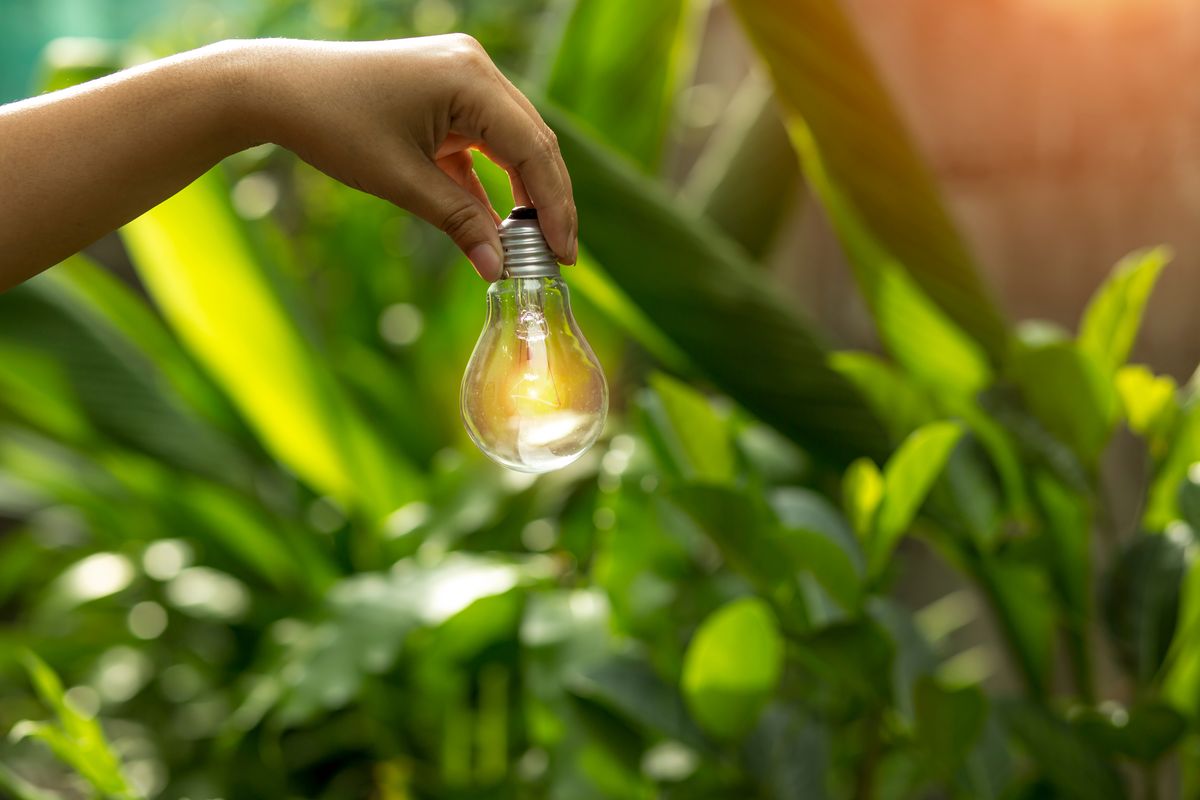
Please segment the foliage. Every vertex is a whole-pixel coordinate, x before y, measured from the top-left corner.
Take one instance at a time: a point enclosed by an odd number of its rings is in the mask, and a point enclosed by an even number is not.
[[[1130,797],[1134,780],[1151,797],[1194,748],[1200,683],[1200,580],[1193,561],[1200,497],[1200,402],[1193,388],[1126,361],[1166,251],[1146,250],[1119,264],[1085,311],[1077,337],[1037,324],[1006,328],[843,10],[832,0],[731,3],[768,69],[786,121],[765,114],[765,92],[738,113],[712,145],[681,190],[664,177],[678,95],[688,87],[706,3],[578,3],[551,7],[537,43],[517,35],[537,28],[506,4],[465,3],[460,21],[512,70],[527,67],[527,88],[557,132],[575,181],[585,257],[568,273],[582,322],[615,384],[613,429],[588,459],[538,481],[499,472],[468,445],[456,415],[457,382],[480,322],[482,289],[444,239],[377,200],[334,185],[271,147],[239,155],[122,231],[134,272],[119,279],[80,255],[0,300],[0,510],[13,524],[0,543],[0,607],[16,621],[0,626],[0,726],[14,733],[0,751],[0,795],[133,797],[628,798]],[[888,355],[831,351],[763,270],[780,204],[738,183],[767,173],[755,148],[787,140],[796,148],[779,163],[781,187],[799,164],[847,251]],[[244,33],[366,37],[412,34],[397,20],[446,5],[422,3],[404,13],[367,3],[307,16],[306,3],[267,3]],[[1142,525],[1107,537],[1100,460],[1120,423],[1145,443],[1151,471]],[[908,608],[897,589],[917,571],[915,553],[955,571],[961,587],[923,608]],[[980,647],[959,638],[983,607],[997,635]],[[764,205],[727,218],[712,186]],[[494,197],[502,173],[479,162]]]

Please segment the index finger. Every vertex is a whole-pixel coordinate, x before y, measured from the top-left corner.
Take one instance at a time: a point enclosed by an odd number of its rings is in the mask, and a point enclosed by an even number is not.
[[[532,203],[538,210],[543,232],[550,247],[564,263],[574,262],[577,223],[571,189],[555,135],[543,121],[533,119],[506,90],[499,96],[492,94],[483,102],[483,108],[476,114],[475,130],[460,130],[456,131],[479,141],[480,150],[505,170],[518,175]]]

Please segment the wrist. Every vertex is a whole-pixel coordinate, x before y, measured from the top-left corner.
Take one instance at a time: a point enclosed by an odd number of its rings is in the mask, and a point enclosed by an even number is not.
[[[202,48],[202,58],[216,97],[215,134],[231,154],[272,140],[265,101],[271,96],[266,74],[270,59],[264,58],[260,42],[253,40],[227,40]]]

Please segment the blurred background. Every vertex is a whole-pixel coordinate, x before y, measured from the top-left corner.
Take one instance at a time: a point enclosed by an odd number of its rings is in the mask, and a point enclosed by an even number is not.
[[[0,0],[0,103],[74,84],[156,57],[235,36],[372,39],[467,31],[529,95],[559,135],[580,205],[582,261],[565,272],[578,320],[609,375],[613,407],[605,437],[580,463],[540,478],[502,471],[473,449],[458,419],[458,384],[483,320],[485,286],[443,235],[382,201],[343,188],[272,145],[236,155],[168,202],[0,300],[0,699],[0,797],[227,798],[1158,798],[1200,793],[1200,587],[1192,567],[1200,494],[1200,410],[1190,378],[1199,358],[1200,100],[1183,79],[1200,61],[1200,8],[1183,0],[910,0],[529,0],[254,0]],[[513,205],[503,172],[477,157],[477,169],[502,215]]]

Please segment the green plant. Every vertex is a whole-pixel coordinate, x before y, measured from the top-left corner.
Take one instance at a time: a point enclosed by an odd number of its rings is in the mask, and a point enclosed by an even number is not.
[[[557,132],[576,184],[584,251],[573,281],[584,325],[614,381],[618,422],[593,459],[533,482],[498,473],[467,445],[455,413],[457,384],[482,315],[482,289],[443,240],[376,200],[334,186],[270,148],[240,155],[123,231],[144,297],[82,256],[0,299],[0,506],[18,525],[0,544],[0,608],[16,608],[17,624],[0,626],[0,680],[7,680],[20,645],[33,649],[97,699],[113,750],[97,722],[65,702],[52,672],[31,658],[33,683],[61,723],[27,726],[103,796],[692,798],[1111,797],[1197,791],[1194,722],[1200,685],[1193,531],[1200,523],[1200,413],[1195,390],[1127,362],[1149,293],[1168,256],[1162,248],[1130,255],[1092,299],[1076,337],[1040,324],[1009,328],[996,309],[848,21],[834,0],[731,3],[769,69],[787,128],[764,115],[761,97],[724,122],[728,131],[758,130],[744,148],[791,139],[779,170],[802,169],[848,253],[888,356],[832,351],[780,295],[758,263],[783,212],[734,135],[716,136],[702,176],[677,192],[659,177],[679,91],[689,84],[702,3],[579,2],[562,7],[525,85]],[[1109,537],[1098,460],[1119,424],[1143,439],[1152,465],[1142,526]],[[393,13],[365,3],[336,18],[304,22],[301,3],[273,3],[252,33],[375,36],[400,34]],[[959,589],[916,611],[893,599],[895,582],[923,549],[957,572]],[[0,792],[38,798],[33,774],[62,777],[27,740],[0,747]],[[492,4],[465,4],[463,21],[500,57],[525,50]],[[1001,656],[957,639],[979,606],[995,620]],[[746,199],[745,218],[703,219],[723,206],[705,190]],[[0,725],[40,715],[22,688]],[[498,199],[504,176],[481,160],[480,175]],[[1104,634],[1117,657],[1108,665],[1096,644]],[[995,690],[989,677],[1011,676],[1014,689]]]

